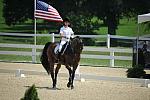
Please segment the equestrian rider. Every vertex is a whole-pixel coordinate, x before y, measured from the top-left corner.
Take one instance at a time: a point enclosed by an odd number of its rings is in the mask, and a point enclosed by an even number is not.
[[[58,56],[59,58],[63,45],[67,42],[69,42],[70,38],[73,38],[74,37],[74,33],[71,27],[68,26],[70,26],[70,22],[68,18],[65,18],[63,21],[63,25],[60,29],[61,42],[60,43],[58,51]]]

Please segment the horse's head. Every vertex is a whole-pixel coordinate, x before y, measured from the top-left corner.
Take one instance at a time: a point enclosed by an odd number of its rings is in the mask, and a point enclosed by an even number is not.
[[[83,43],[82,39],[78,36],[77,36],[73,38],[72,43],[71,43],[75,53],[81,53],[83,49]]]

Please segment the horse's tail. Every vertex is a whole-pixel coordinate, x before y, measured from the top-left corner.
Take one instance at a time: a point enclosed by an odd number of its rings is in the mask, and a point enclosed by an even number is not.
[[[50,73],[50,69],[48,60],[47,51],[48,48],[51,43],[52,42],[48,42],[46,43],[41,56],[40,60],[43,66],[47,72],[49,75]]]

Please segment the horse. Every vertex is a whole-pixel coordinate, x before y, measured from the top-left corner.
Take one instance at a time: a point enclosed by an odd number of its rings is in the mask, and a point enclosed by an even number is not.
[[[61,67],[61,65],[66,65],[64,66],[68,69],[69,73],[69,80],[67,84],[67,87],[73,89],[74,87],[73,80],[74,82],[75,72],[79,64],[80,58],[80,56],[82,52],[83,48],[83,44],[82,39],[78,36],[75,37],[71,39],[70,40],[66,46],[67,47],[62,50],[63,51],[65,51],[60,55],[59,60],[57,54],[56,55],[54,51],[55,49],[58,44],[58,43],[55,42],[53,43],[50,42],[46,43],[41,56],[40,60],[42,64],[46,71],[47,71],[48,75],[50,74],[52,79],[53,84],[52,85],[55,90],[56,88],[57,79],[57,75],[59,71],[59,70]],[[54,68],[54,65],[57,64],[56,68]]]

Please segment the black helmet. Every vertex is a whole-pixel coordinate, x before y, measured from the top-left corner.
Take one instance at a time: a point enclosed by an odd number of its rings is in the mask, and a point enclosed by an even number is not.
[[[63,22],[69,22],[71,21],[67,18],[65,18],[64,17]]]

